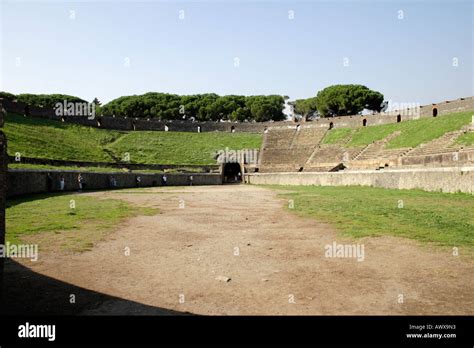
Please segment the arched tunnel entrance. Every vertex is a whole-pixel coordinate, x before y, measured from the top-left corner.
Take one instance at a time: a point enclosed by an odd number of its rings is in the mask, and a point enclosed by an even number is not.
[[[242,172],[241,167],[239,163],[225,163],[223,169],[223,183],[238,183],[242,182]]]

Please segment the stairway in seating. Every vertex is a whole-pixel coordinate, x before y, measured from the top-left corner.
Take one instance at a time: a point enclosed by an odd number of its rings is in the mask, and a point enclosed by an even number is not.
[[[361,148],[360,151],[359,151],[352,156],[351,155],[350,160],[354,160],[366,150],[370,145],[371,144],[367,145],[366,145]]]
[[[354,157],[354,160],[358,160],[375,159],[381,157],[383,154],[385,145],[393,139],[400,135],[401,133],[400,131],[396,131],[381,140],[374,141],[372,144],[367,145],[359,154]],[[394,149],[394,152],[398,152],[400,149]],[[390,150],[387,150],[388,154],[392,154]]]
[[[298,129],[296,129],[290,143],[290,148],[293,148],[297,142],[300,134],[301,134],[302,129],[301,127]]]
[[[312,162],[313,159],[315,155],[318,151],[319,150],[322,143],[322,142],[326,136],[328,131],[330,130],[326,129],[324,132],[324,134],[320,137],[318,141],[315,145],[313,150],[310,155],[305,162],[304,165],[305,166]]]

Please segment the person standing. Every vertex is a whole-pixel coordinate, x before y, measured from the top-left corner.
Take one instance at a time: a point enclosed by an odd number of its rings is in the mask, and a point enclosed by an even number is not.
[[[82,191],[84,187],[84,180],[81,174],[82,173],[79,173],[77,178],[79,187],[79,192],[83,192]]]
[[[65,179],[63,175],[61,175],[60,178],[60,190],[63,191],[64,191],[65,185]]]

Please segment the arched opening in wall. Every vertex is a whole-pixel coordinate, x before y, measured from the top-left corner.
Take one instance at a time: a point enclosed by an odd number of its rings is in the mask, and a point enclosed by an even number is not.
[[[235,126],[231,126],[231,132],[234,133],[235,133]]]
[[[239,163],[226,163],[224,164],[223,173],[223,183],[240,183],[242,180],[242,176],[241,167]]]
[[[101,127],[102,125],[101,121],[99,120],[97,120],[97,127]]]
[[[201,129],[202,131],[201,126],[198,126],[197,128],[197,132],[200,133],[201,133]]]
[[[363,119],[363,127],[367,126],[367,119]]]
[[[432,112],[432,116],[435,117],[437,117],[438,113],[438,109],[437,108],[433,108]]]
[[[330,122],[329,126],[329,130],[333,129],[334,127],[334,123],[332,122]]]
[[[300,127],[302,126],[298,125],[296,127],[296,131],[300,131]]]
[[[168,133],[169,129],[168,125],[165,124],[164,129],[166,133],[167,131]]]
[[[132,122],[132,128],[135,132],[136,129],[136,125],[135,122]]]
[[[401,114],[397,115],[397,123],[400,123],[401,121],[401,115],[399,115]]]
[[[264,129],[264,134],[268,133],[268,129],[266,126]]]

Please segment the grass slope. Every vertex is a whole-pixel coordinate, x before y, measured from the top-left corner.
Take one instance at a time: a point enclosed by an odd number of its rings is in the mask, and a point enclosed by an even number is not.
[[[102,149],[105,145],[112,142],[123,134],[116,131],[107,131],[89,127],[61,123],[56,121],[33,118],[28,118],[16,115],[8,114],[4,127],[4,131],[7,137],[8,145],[8,155],[14,155],[18,152],[24,157],[30,157],[63,160],[75,160],[82,161],[107,162],[111,160],[109,156]]]
[[[162,132],[141,131],[137,132],[115,131],[62,123],[49,120],[30,118],[9,114],[4,128],[8,141],[8,153],[12,155],[19,151],[23,157],[27,157],[98,162],[113,162],[112,158],[107,154],[106,150],[111,152],[118,158],[123,158],[127,152],[132,163],[155,164],[175,164],[204,165],[216,163],[211,154],[227,147],[234,150],[243,149],[259,149],[262,138],[261,134],[241,133],[228,133],[218,132],[214,133]]]
[[[470,132],[462,135],[456,139],[456,143],[462,145],[469,146],[473,146],[474,144],[474,132]]]
[[[28,242],[29,237],[41,237],[40,241],[48,241],[43,244],[59,243],[61,249],[71,251],[82,251],[90,249],[94,243],[100,240],[108,230],[114,227],[124,218],[139,215],[153,215],[157,213],[157,209],[136,207],[124,201],[111,199],[104,199],[76,194],[52,194],[47,195],[37,195],[29,197],[8,200],[6,212],[6,241],[16,244]],[[70,208],[71,200],[75,201],[75,209]],[[40,248],[44,247],[41,242]]]
[[[132,161],[136,163],[149,163],[172,164],[186,165],[187,164],[217,164],[212,154],[227,147],[230,149],[259,149],[261,141],[261,135],[246,133],[220,133],[222,132],[208,133],[167,132],[139,131],[141,132],[131,132],[125,135],[109,146],[106,147],[117,154],[123,154],[128,152]]]
[[[387,235],[410,238],[423,242],[437,245],[457,247],[464,246],[474,249],[474,196],[466,194],[452,194],[428,192],[417,190],[398,190],[355,186],[341,187],[295,186],[270,186],[276,189],[288,190],[292,192],[279,195],[294,200],[294,212],[306,216],[313,217],[331,224],[345,235],[356,238],[361,237]]]
[[[351,136],[350,141],[345,146],[351,147],[368,145],[374,141],[383,139],[395,131],[401,131],[401,134],[387,144],[387,148],[392,148],[415,147],[421,144],[435,139],[447,132],[458,130],[472,121],[472,112],[464,112],[460,113],[455,113],[434,118],[421,118],[416,120],[397,123],[357,128],[351,135],[350,128],[336,128],[330,131],[322,143],[337,144],[347,137]]]

